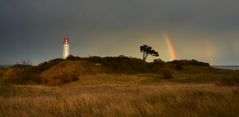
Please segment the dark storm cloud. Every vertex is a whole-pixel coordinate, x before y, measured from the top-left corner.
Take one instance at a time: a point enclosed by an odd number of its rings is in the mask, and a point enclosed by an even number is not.
[[[211,42],[215,43],[216,50],[221,50],[228,54],[219,53],[221,58],[215,58],[216,60],[210,60],[216,64],[239,64],[237,60],[239,56],[232,55],[236,59],[231,60],[229,53],[233,50],[238,53],[237,48],[233,49],[230,48],[238,38],[239,28],[239,6],[238,8],[239,1],[235,0],[37,0],[0,0],[0,45],[2,49],[0,50],[1,56],[0,63],[13,63],[22,59],[31,59],[36,63],[52,58],[61,57],[62,39],[66,34],[69,35],[72,41],[72,52],[77,55],[83,56],[94,55],[114,55],[125,54],[139,57],[141,53],[137,53],[138,44],[145,43],[153,43],[155,42],[162,43],[161,34],[168,31],[172,36],[178,48],[178,54],[181,58],[194,57],[189,50],[185,53],[181,48],[189,42],[193,45],[195,41],[204,38],[208,38]],[[204,56],[197,52],[195,57],[203,60]],[[126,46],[132,49],[121,49],[121,44]],[[228,57],[233,63],[225,63]],[[226,41],[227,43],[222,47],[217,47]],[[140,37],[149,37],[152,39],[144,39]],[[200,48],[195,48],[195,50],[200,50]],[[160,47],[157,49],[165,49]]]

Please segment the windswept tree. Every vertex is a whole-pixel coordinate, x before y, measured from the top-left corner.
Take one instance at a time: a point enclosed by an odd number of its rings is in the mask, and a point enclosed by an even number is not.
[[[143,61],[145,61],[148,55],[151,55],[157,57],[159,56],[158,52],[156,52],[156,51],[152,49],[153,48],[147,45],[142,45],[141,47],[140,45],[140,50],[143,54]]]

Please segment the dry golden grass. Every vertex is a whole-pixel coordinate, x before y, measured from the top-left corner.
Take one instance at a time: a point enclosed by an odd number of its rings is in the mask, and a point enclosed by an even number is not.
[[[62,62],[41,73],[40,78],[42,82],[43,83],[48,85],[49,86],[55,86],[63,84],[69,82],[73,81],[78,80],[78,76],[81,75],[88,74],[92,74],[99,73],[100,71],[99,67],[98,67],[94,64],[88,62],[76,61],[66,61]]]
[[[104,116],[108,117],[135,116],[166,116],[173,117],[178,116],[185,117],[189,117],[193,116],[197,117],[211,116],[234,117],[239,115],[239,86],[233,86],[229,87],[216,85],[211,83],[195,84],[183,84],[172,82],[157,81],[156,83],[150,83],[153,81],[152,76],[146,75],[139,75],[99,74],[97,75],[88,75],[80,77],[78,81],[70,83],[57,87],[49,87],[41,85],[8,85],[0,87],[1,92],[0,95],[0,116],[7,117],[60,117],[67,116],[71,117],[88,116]]]

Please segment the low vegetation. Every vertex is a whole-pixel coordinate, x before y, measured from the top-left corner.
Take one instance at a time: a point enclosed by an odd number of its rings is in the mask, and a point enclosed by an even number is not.
[[[8,68],[0,67],[0,76],[4,75],[3,74],[7,69]]]
[[[28,116],[35,117],[76,116],[150,116],[181,116],[185,117],[198,116],[214,116],[223,117],[228,116],[233,117],[239,115],[239,71],[217,69],[210,67],[208,63],[205,63],[194,60],[180,60],[169,62],[165,62],[159,59],[154,60],[154,62],[145,62],[139,59],[122,56],[116,57],[90,57],[84,58],[69,56],[66,60],[60,59],[56,59],[45,62],[37,66],[25,65],[15,65],[9,68],[0,69],[0,116],[9,117],[17,116],[22,117]]]
[[[28,65],[15,65],[11,67],[6,70],[2,75],[2,80],[5,80],[3,81],[11,83],[20,84],[39,83],[40,81],[39,77],[35,70],[34,71],[34,66]]]
[[[212,116],[223,117],[227,116],[232,117],[239,115],[239,87],[227,87],[210,84],[189,84],[167,83],[161,82],[160,84],[150,83],[144,83],[148,80],[152,80],[150,76],[127,75],[115,75],[113,74],[109,75],[103,74],[101,75],[88,75],[83,77],[78,81],[66,84],[59,87],[50,87],[35,85],[19,85],[3,87],[0,87],[1,92],[0,93],[0,116],[15,116],[22,117],[26,116],[33,117],[42,117],[71,116],[75,117],[82,116],[117,116],[115,117],[124,116],[167,116],[171,117],[178,116],[186,117],[197,116]]]
[[[40,78],[43,84],[46,84],[50,86],[54,86],[78,80],[82,75],[93,74],[100,73],[100,67],[94,64],[88,62],[72,61],[64,61],[44,71],[40,74]]]
[[[70,55],[66,60],[62,59],[56,59],[45,62],[37,66],[25,65],[15,65],[7,69],[0,69],[0,74],[2,77],[1,79],[4,81],[17,84],[45,84],[49,86],[59,86],[59,85],[74,81],[79,80],[82,76],[92,74],[126,74],[130,75],[145,74],[151,74],[159,80],[170,80],[171,82],[184,83],[213,83],[219,85],[238,85],[239,83],[238,79],[239,79],[238,71],[227,70],[223,70],[217,69],[210,67],[208,63],[201,62],[194,60],[177,60],[169,62],[165,62],[159,59],[157,59],[152,62],[146,62],[140,59],[122,56],[116,57],[96,57],[96,56],[84,58],[77,57]]]

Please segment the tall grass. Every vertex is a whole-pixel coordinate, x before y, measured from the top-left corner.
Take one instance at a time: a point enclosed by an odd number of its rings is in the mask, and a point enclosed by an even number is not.
[[[106,58],[104,61],[99,58],[92,58],[93,63],[89,61],[74,61],[57,59],[40,65],[36,68],[34,67],[27,72],[17,67],[11,68],[4,72],[3,78],[0,78],[0,116],[7,117],[60,117],[67,116],[71,117],[88,116],[107,116],[111,117],[128,116],[141,116],[145,117],[149,116],[180,116],[184,117],[199,116],[226,116],[233,117],[239,115],[239,73],[235,71],[220,70],[211,68],[207,65],[201,66],[201,63],[191,61],[197,65],[195,66],[190,65],[188,61],[178,64],[189,64],[179,68],[172,63],[165,63],[161,68],[161,63],[157,63],[147,64],[137,59],[140,64],[137,64],[125,58]],[[35,73],[35,70],[41,81],[46,84],[57,87],[48,87],[43,85],[35,84],[30,85],[29,81],[35,81],[30,73]],[[1,80],[10,81],[28,82],[24,85],[15,85],[22,83],[10,84]],[[107,61],[109,59],[114,63],[108,64]],[[149,73],[147,69],[154,71]],[[125,64],[131,64],[126,67]],[[125,60],[129,62],[124,63]],[[139,68],[135,66],[140,65]],[[163,70],[170,70],[169,72]],[[108,70],[112,68],[114,70]]]
[[[134,83],[136,81],[121,83],[125,81],[116,81],[119,79],[115,76],[114,80],[108,81],[106,76],[103,75],[105,83],[96,84],[85,80],[76,81],[80,84],[75,83],[64,85],[60,87],[49,87],[38,85],[16,85],[12,86],[13,90],[8,91],[14,95],[5,96],[0,94],[0,116],[19,117],[43,117],[47,116],[50,117],[67,116],[71,117],[88,116],[107,116],[111,117],[130,116],[173,116],[171,117],[180,116],[186,117],[197,116],[221,116],[223,117],[228,116],[233,117],[239,115],[239,87],[227,87],[210,84],[181,84],[171,83],[146,85]],[[129,76],[130,78],[125,79],[129,79],[134,76]],[[94,80],[93,76],[90,80]],[[100,79],[94,79],[97,80],[100,82]]]

